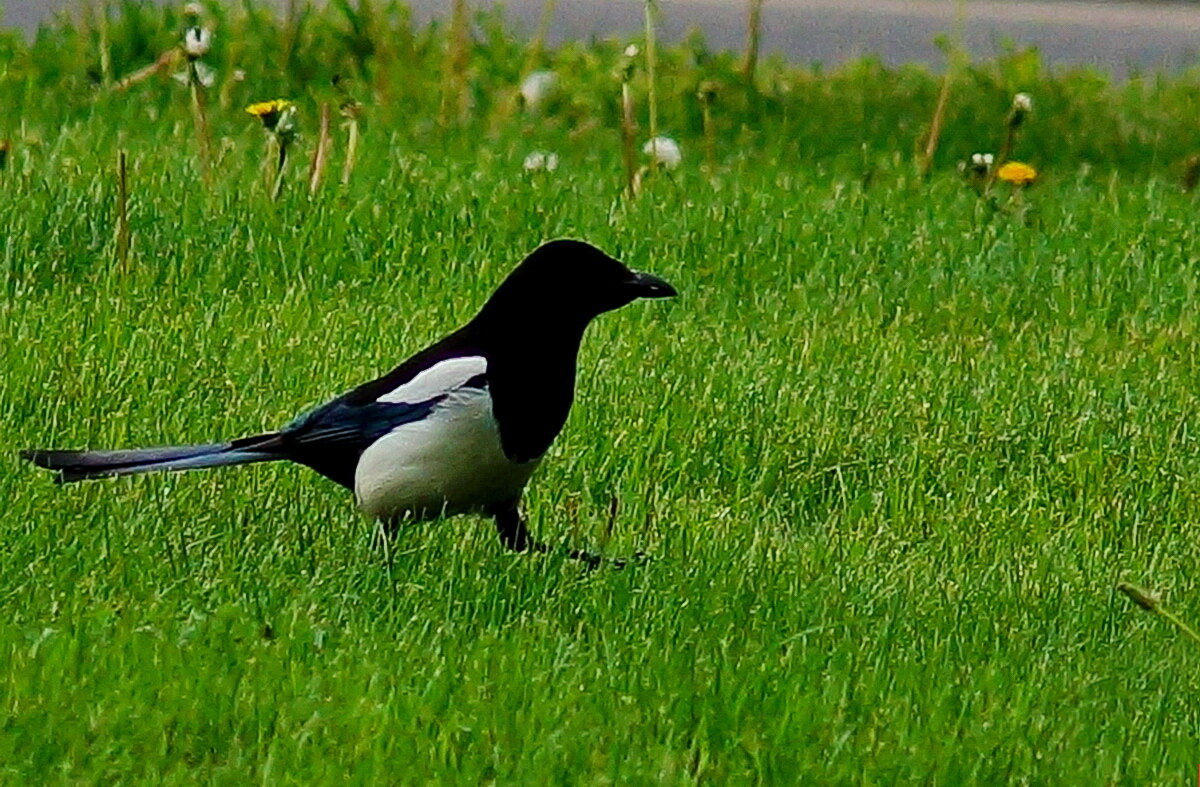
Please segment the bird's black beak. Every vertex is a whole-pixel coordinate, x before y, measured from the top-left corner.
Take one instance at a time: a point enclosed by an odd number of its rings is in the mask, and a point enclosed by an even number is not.
[[[632,292],[634,298],[659,298],[674,297],[678,294],[674,287],[659,277],[643,272],[634,272],[630,284]]]

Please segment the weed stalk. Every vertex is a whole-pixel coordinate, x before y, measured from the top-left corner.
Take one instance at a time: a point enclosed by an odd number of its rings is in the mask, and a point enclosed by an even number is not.
[[[317,142],[314,148],[309,175],[309,188],[310,196],[315,196],[320,187],[327,164],[329,150],[332,143],[330,133],[330,106],[328,102],[322,102],[320,110]]]
[[[1145,610],[1165,618],[1179,630],[1194,641],[1200,644],[1200,633],[1184,621],[1180,617],[1163,606],[1157,595],[1131,583],[1125,582],[1119,582],[1116,588],[1126,595],[1140,607]]]
[[[760,49],[762,0],[749,0],[747,18],[747,37],[746,50],[742,68],[742,75],[744,80],[748,85],[753,83],[756,72]]]
[[[127,156],[125,150],[120,149],[117,154],[116,169],[117,191],[115,253],[115,261],[118,271],[124,273],[127,269],[128,257],[130,245],[130,232],[128,218]]]

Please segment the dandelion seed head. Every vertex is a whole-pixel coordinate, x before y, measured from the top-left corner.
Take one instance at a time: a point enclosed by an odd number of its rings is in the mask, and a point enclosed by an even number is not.
[[[669,170],[674,169],[679,166],[682,161],[682,151],[677,142],[671,138],[663,136],[658,136],[647,141],[642,149],[643,154],[650,156],[653,162]]]
[[[631,43],[626,47],[624,51],[624,55],[629,58],[633,58],[637,57],[639,53],[639,49],[637,45]]]
[[[973,167],[986,169],[991,168],[994,162],[994,155],[991,153],[974,153],[971,157],[971,163]]]
[[[543,171],[553,172],[558,168],[559,158],[557,154],[552,152],[538,151],[534,151],[527,155],[523,162],[523,168],[527,171]]]
[[[541,70],[530,73],[522,82],[520,86],[520,94],[526,106],[532,109],[537,109],[551,98],[558,85],[558,76],[555,72],[547,70]]]
[[[187,3],[183,8],[183,13],[185,16],[198,17],[203,14],[203,6],[199,3],[191,2],[193,3]]]
[[[1022,92],[1015,95],[1013,99],[1013,109],[1019,112],[1028,113],[1032,111],[1033,100],[1030,94]]]
[[[185,31],[183,45],[184,50],[189,58],[196,59],[204,56],[210,50],[212,34],[206,27],[192,26]]]

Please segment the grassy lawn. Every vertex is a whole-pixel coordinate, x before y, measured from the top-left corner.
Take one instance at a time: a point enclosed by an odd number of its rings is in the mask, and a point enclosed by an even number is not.
[[[524,51],[484,18],[473,46],[466,116],[439,126],[443,32],[415,31],[358,65],[346,55],[349,23],[332,12],[314,17],[289,56],[265,15],[222,19],[212,55],[219,82],[208,93],[214,175],[201,178],[188,91],[164,75],[120,91],[96,82],[97,36],[86,24],[50,28],[32,45],[0,37],[0,137],[13,141],[0,181],[0,544],[0,772],[6,781],[664,783],[716,782],[1181,783],[1197,766],[1199,645],[1114,591],[1121,578],[1152,586],[1182,619],[1200,622],[1200,446],[1192,419],[1200,400],[1200,244],[1194,198],[1179,189],[1179,163],[1200,147],[1194,77],[1110,85],[1092,74],[1049,74],[1025,53],[962,73],[930,179],[917,178],[913,152],[939,90],[938,77],[864,62],[826,74],[767,63],[755,91],[734,84],[735,62],[677,47],[663,52],[660,124],[683,143],[684,164],[625,199],[613,71],[623,43],[573,47],[541,56],[564,74],[563,98],[543,113],[509,112],[498,92],[519,80]],[[640,569],[588,571],[560,558],[505,554],[485,518],[464,517],[416,526],[384,545],[344,492],[302,467],[275,465],[60,486],[15,457],[23,447],[118,447],[207,441],[257,433],[386,369],[467,319],[524,253],[557,236],[582,237],[678,286],[677,301],[638,304],[600,319],[585,338],[575,410],[525,499],[534,528],[547,540],[623,555],[644,548],[655,560]],[[1017,89],[1038,102],[1015,150],[1044,174],[1021,194],[999,183],[982,199],[955,172],[955,161],[999,144],[1006,105]],[[336,122],[326,185],[310,198],[306,182],[320,102],[343,100],[327,78],[344,65],[362,112],[361,147],[347,186],[339,186],[347,132]],[[297,99],[301,129],[280,200],[271,202],[259,174],[264,135],[242,107],[279,94]],[[174,13],[131,10],[111,20],[111,77],[134,71],[177,37]],[[716,172],[706,171],[695,82],[727,75],[715,108]],[[116,259],[116,150],[128,151],[130,253]],[[560,156],[556,172],[524,172],[521,160],[535,148]],[[256,58],[243,83],[229,76]]]

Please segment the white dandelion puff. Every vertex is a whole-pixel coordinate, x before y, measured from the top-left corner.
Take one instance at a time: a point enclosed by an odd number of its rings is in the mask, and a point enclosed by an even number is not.
[[[678,143],[669,137],[659,136],[647,141],[642,149],[643,154],[650,156],[653,162],[669,170],[674,169],[679,166],[682,161],[682,152]]]
[[[522,82],[520,86],[520,94],[526,106],[531,109],[537,109],[548,101],[553,96],[558,84],[558,76],[554,71],[541,70],[530,73]]]
[[[184,35],[183,48],[188,57],[194,59],[202,57],[208,53],[211,47],[212,33],[206,28],[195,26],[187,29]]]
[[[1019,112],[1028,113],[1032,111],[1033,100],[1030,94],[1024,92],[1015,94],[1013,101],[1013,109]]]
[[[553,172],[558,168],[559,158],[557,154],[552,152],[534,151],[526,156],[523,163],[523,168],[527,171],[546,171]]]

